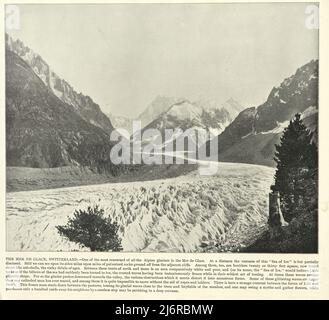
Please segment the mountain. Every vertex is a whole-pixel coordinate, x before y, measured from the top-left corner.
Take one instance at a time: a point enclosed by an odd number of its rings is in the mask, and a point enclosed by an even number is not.
[[[167,111],[171,106],[183,100],[184,99],[178,98],[168,97],[159,95],[155,98],[139,116],[139,117],[136,119],[141,121],[142,128],[146,126],[154,120],[163,113]]]
[[[129,137],[132,133],[133,128],[132,127],[133,119],[128,118],[123,116],[116,116],[111,113],[107,113],[108,118],[110,119],[112,124],[115,129],[123,129],[127,130],[129,134],[127,138],[129,138]]]
[[[182,98],[178,98],[163,96],[157,96],[139,116],[136,120],[140,120],[142,124],[142,128],[146,126],[159,117],[162,113],[166,112],[174,105],[189,99]],[[230,118],[234,119],[240,111],[241,112],[244,108],[237,101],[231,98],[221,104],[215,101],[207,99],[200,99],[192,103],[195,105],[210,112],[211,110],[222,109],[224,108],[229,114]]]
[[[219,109],[225,109],[229,113],[231,118],[234,119],[244,108],[241,104],[232,98],[231,98],[226,101],[225,102],[220,104],[215,101],[206,99],[200,99],[195,102],[195,104],[206,110]]]
[[[232,116],[236,117],[243,109],[245,109],[241,104],[232,98],[230,98],[222,104],[222,107],[229,111]],[[235,116],[234,115],[235,113]]]
[[[7,166],[17,166],[45,168],[72,165],[88,166],[99,170],[111,170],[111,164],[108,160],[109,152],[112,146],[109,140],[108,132],[110,128],[106,131],[86,120],[76,108],[70,104],[66,103],[56,95],[50,87],[45,84],[44,79],[40,78],[30,66],[14,52],[7,49],[6,54],[6,152]]]
[[[142,129],[141,135],[148,129],[156,129],[160,131],[160,135],[155,135],[142,140],[145,142],[151,142],[159,149],[161,149],[170,142],[176,141],[176,148],[178,142],[185,143],[181,141],[183,134],[177,130],[180,129],[184,131],[191,129],[187,136],[191,137],[191,141],[198,147],[202,144],[206,142],[209,137],[214,137],[224,130],[227,125],[232,121],[230,114],[225,108],[215,109],[205,109],[196,104],[186,99],[172,105],[169,109],[161,114],[154,120]],[[172,129],[173,133],[169,136],[164,134],[166,129]],[[198,136],[196,136],[196,129],[204,129],[203,132],[198,131]],[[135,142],[138,138],[136,132],[134,135]]]
[[[270,93],[266,102],[258,107],[255,123],[255,131],[259,132],[271,130],[275,128],[277,124],[291,119],[296,113],[301,113],[309,107],[318,105],[318,61],[312,61],[303,66],[296,71],[296,73],[282,82],[279,87],[274,87]]]
[[[218,136],[214,138],[218,144],[219,160],[229,162],[242,162],[275,166],[274,157],[275,144],[279,143],[281,133],[295,114],[300,112],[304,121],[312,131],[316,131],[317,127],[318,107],[318,60],[313,60],[298,69],[295,74],[283,81],[279,86],[272,89],[265,103],[257,107],[248,108],[239,113],[232,123]],[[209,141],[201,148],[207,148],[209,151]]]
[[[7,49],[15,53],[29,65],[34,72],[41,80],[52,92],[55,95],[63,102],[68,105],[71,105],[80,116],[88,122],[101,128],[108,133],[111,133],[113,129],[111,122],[107,116],[102,112],[98,104],[97,104],[89,97],[75,91],[72,86],[58,76],[42,58],[41,56],[34,52],[18,39],[14,40],[6,33],[6,49]]]

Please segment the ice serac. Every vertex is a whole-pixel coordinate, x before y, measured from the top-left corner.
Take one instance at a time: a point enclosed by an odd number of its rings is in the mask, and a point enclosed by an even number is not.
[[[93,101],[90,97],[81,93],[77,93],[69,83],[59,77],[44,60],[40,55],[36,53],[26,46],[25,46],[23,42],[18,39],[14,40],[6,33],[6,49],[15,53],[29,65],[34,72],[42,81],[60,100],[69,105],[73,106],[77,113],[83,118],[90,123],[101,128],[108,133],[111,133],[113,129],[111,122],[107,116],[101,111],[100,106]]]
[[[296,73],[283,81],[279,86],[272,89],[266,101],[261,105],[257,107],[252,107],[241,111],[231,124],[229,124],[221,134],[214,138],[218,141],[219,161],[240,162],[275,166],[274,158],[275,144],[279,143],[282,132],[296,113],[301,113],[303,120],[310,130],[315,132],[315,140],[318,120],[318,60],[313,60],[297,69]],[[202,148],[209,148],[209,141]]]
[[[242,164],[219,163],[218,175],[208,176],[199,176],[196,171],[181,177],[149,181],[139,181],[127,183],[112,183],[100,185],[81,186],[72,188],[41,190],[35,191],[32,199],[30,192],[16,192],[7,194],[7,249],[13,251],[79,251],[88,250],[60,236],[56,229],[57,225],[65,225],[76,209],[84,209],[96,202],[118,224],[123,250],[127,252],[202,252],[237,251],[255,241],[267,229],[268,213],[268,191],[273,181],[274,169],[267,167]],[[44,203],[48,203],[46,212]]]

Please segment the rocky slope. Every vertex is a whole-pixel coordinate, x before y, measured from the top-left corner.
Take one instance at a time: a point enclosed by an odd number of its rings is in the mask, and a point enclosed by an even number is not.
[[[75,91],[72,86],[63,79],[60,78],[43,59],[41,56],[34,52],[18,39],[14,40],[8,35],[6,33],[6,49],[15,53],[29,65],[34,72],[50,90],[55,95],[64,103],[72,106],[75,110],[83,119],[92,124],[101,128],[108,133],[111,133],[113,129],[111,122],[105,114],[101,110],[98,104],[97,104],[89,97]]]
[[[272,89],[265,103],[257,107],[253,107],[243,110],[225,130],[220,135],[215,138],[218,144],[219,156],[219,160],[223,161],[240,162],[270,165],[275,165],[273,159],[276,142],[278,143],[282,132],[292,117],[297,113],[302,113],[302,118],[312,131],[316,131],[317,127],[318,101],[318,61],[313,60],[308,63],[297,70],[295,74],[283,81],[279,86]],[[209,141],[208,143],[201,147],[209,149]]]
[[[68,165],[80,165],[106,169],[109,165],[108,158],[111,147],[108,133],[99,127],[92,124],[83,117],[77,111],[75,107],[62,101],[53,92],[25,61],[12,51],[6,49],[6,148],[7,166],[19,166],[44,168]]]
[[[313,60],[298,69],[295,74],[283,81],[278,87],[274,87],[270,93],[265,103],[257,107],[257,112],[255,116],[255,132],[264,132],[272,130],[278,126],[278,124],[291,119],[296,113],[301,113],[311,106],[318,107],[318,61]]]

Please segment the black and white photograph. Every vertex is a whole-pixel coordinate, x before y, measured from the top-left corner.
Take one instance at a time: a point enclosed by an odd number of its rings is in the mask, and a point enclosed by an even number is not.
[[[14,4],[6,6],[5,58],[6,171],[6,251],[11,252],[95,252],[176,253],[318,253],[318,151],[319,27],[319,8],[317,3],[295,2],[262,3],[46,4]]]

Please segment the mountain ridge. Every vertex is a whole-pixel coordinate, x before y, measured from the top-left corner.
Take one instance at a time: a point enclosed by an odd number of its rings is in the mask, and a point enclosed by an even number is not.
[[[170,109],[175,105],[187,101],[191,104],[199,107],[206,110],[219,109],[225,108],[233,120],[240,111],[244,109],[244,107],[231,97],[223,103],[218,103],[212,100],[206,99],[199,99],[195,101],[187,98],[179,97],[180,98],[160,95],[153,99],[143,112],[136,118],[142,122],[142,129],[148,125]]]
[[[283,80],[278,87],[273,87],[268,96],[265,102],[257,107],[251,107],[244,110],[229,124],[221,134],[214,138],[218,144],[219,156],[219,161],[242,162],[275,166],[274,157],[275,144],[279,143],[281,133],[284,128],[284,124],[291,120],[296,113],[301,113],[305,121],[313,131],[317,129],[318,84],[318,60],[312,60],[302,66],[291,76]],[[209,141],[201,148],[206,148],[209,153],[210,142]]]
[[[182,140],[187,134],[190,138],[191,143],[197,148],[206,141],[209,137],[213,137],[221,132],[232,120],[228,111],[224,108],[218,109],[205,109],[192,102],[187,99],[184,99],[170,106],[166,111],[162,113],[154,120],[143,128],[140,133],[141,135],[149,129],[156,129],[160,131],[160,135],[145,138],[145,142],[152,142],[156,149],[162,149],[170,142],[176,144],[176,149],[179,144],[185,150],[187,145]],[[137,131],[132,137],[136,142],[139,137],[139,134]],[[168,131],[170,129],[174,131],[168,137]]]
[[[73,106],[66,104],[53,93],[35,73],[29,65],[14,52],[6,49],[6,166],[17,166],[43,168],[49,168],[69,165],[86,166],[100,170],[112,170],[112,165],[109,160],[109,152],[112,146],[107,132],[101,128],[92,124],[79,115]]]
[[[34,72],[49,89],[63,102],[74,107],[77,113],[88,122],[101,128],[108,133],[112,133],[113,126],[110,120],[102,111],[99,105],[94,102],[88,95],[84,95],[75,91],[73,87],[66,81],[58,76],[41,56],[28,47],[19,39],[13,40],[13,38],[6,34],[6,49],[15,53],[29,65]]]

